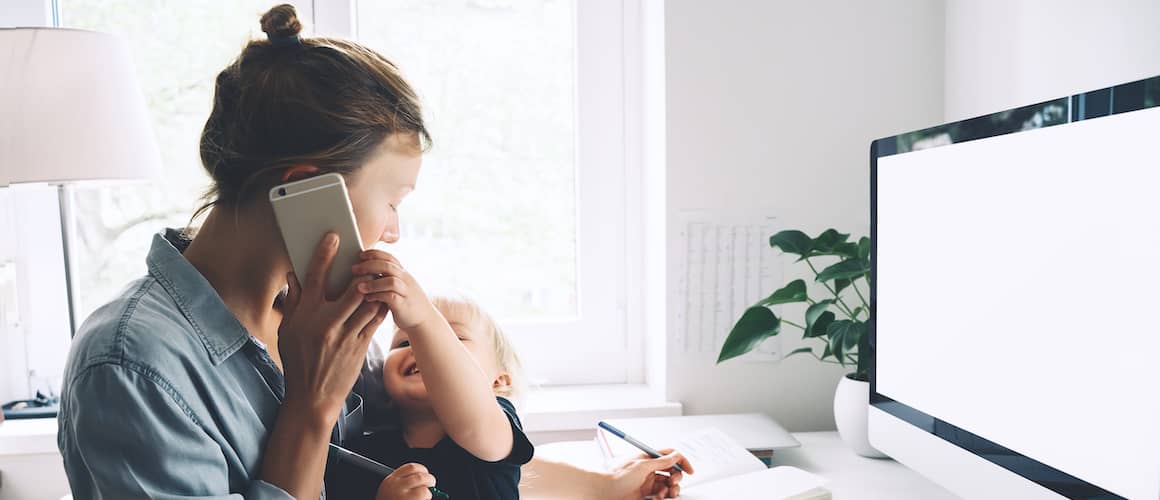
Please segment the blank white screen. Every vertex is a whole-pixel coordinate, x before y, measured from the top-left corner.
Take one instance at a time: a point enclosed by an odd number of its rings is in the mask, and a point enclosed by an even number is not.
[[[878,159],[877,222],[877,390],[884,395],[1129,499],[1160,497],[1160,323],[1154,317],[1160,289],[1160,107],[887,157]]]

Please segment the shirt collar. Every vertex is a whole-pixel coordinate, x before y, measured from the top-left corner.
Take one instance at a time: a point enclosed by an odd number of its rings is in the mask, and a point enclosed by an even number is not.
[[[173,299],[204,345],[214,366],[219,364],[241,348],[251,336],[226,306],[214,288],[205,278],[182,254],[190,242],[179,230],[168,228],[154,236],[146,261],[150,275],[156,279]]]

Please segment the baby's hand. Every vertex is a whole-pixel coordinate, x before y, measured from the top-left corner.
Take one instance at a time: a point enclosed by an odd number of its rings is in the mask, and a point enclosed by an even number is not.
[[[376,495],[376,500],[424,500],[433,498],[429,488],[435,486],[436,480],[423,465],[416,463],[407,463],[394,471],[381,482]]]
[[[378,277],[359,285],[359,291],[365,294],[365,300],[382,302],[389,306],[395,322],[400,329],[407,330],[415,328],[432,317],[438,317],[438,312],[419,285],[394,256],[386,252],[378,250],[367,250],[360,254],[361,262],[351,267],[355,276],[369,275]]]

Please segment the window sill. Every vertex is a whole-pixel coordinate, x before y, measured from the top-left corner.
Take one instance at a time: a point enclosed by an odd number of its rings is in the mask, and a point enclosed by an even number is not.
[[[593,432],[599,420],[614,418],[673,416],[681,415],[683,410],[681,403],[665,401],[664,396],[650,386],[643,385],[610,384],[606,385],[558,386],[529,391],[520,410],[525,432],[530,433]]]
[[[19,455],[50,454],[58,453],[56,437],[57,433],[57,420],[53,418],[38,418],[35,419],[7,420],[0,424],[0,456]]]

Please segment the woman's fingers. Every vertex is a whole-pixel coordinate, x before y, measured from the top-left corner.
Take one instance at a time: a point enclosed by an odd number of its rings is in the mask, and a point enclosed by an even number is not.
[[[659,452],[664,454],[657,458],[647,458],[647,455],[642,455],[641,458],[640,466],[648,469],[652,471],[665,471],[669,473],[677,473],[673,466],[679,464],[686,473],[693,473],[691,465],[683,455],[670,449],[666,449]]]
[[[656,498],[661,499],[678,498],[680,491],[680,485],[664,485],[662,486],[657,486],[654,490],[654,494]]]
[[[344,324],[344,329],[348,331],[351,335],[358,335],[375,316],[378,313],[380,304],[375,302],[367,301],[363,301],[348,318]]]
[[[688,474],[692,474],[695,473],[692,465],[687,458],[672,448],[665,448],[657,451],[663,456],[654,460],[664,463],[670,463],[672,464],[665,467],[667,468],[673,465],[679,465],[684,472]]]
[[[359,290],[360,284],[368,280],[368,277],[355,277],[347,286],[343,293],[334,302],[338,307],[337,314],[346,321],[365,300],[365,294]]]
[[[389,308],[385,303],[373,302],[367,302],[378,306],[378,310],[374,316],[362,329],[359,333],[360,338],[366,339],[369,346],[369,339],[371,339],[385,320],[389,310]]]
[[[321,296],[325,296],[324,287],[327,274],[338,248],[339,237],[336,233],[330,232],[323,236],[312,257],[307,273],[305,285],[308,291],[316,292]]]
[[[679,483],[683,476],[678,472],[667,474],[658,472],[655,479],[658,491],[663,488],[667,491],[674,492],[679,487]]]

